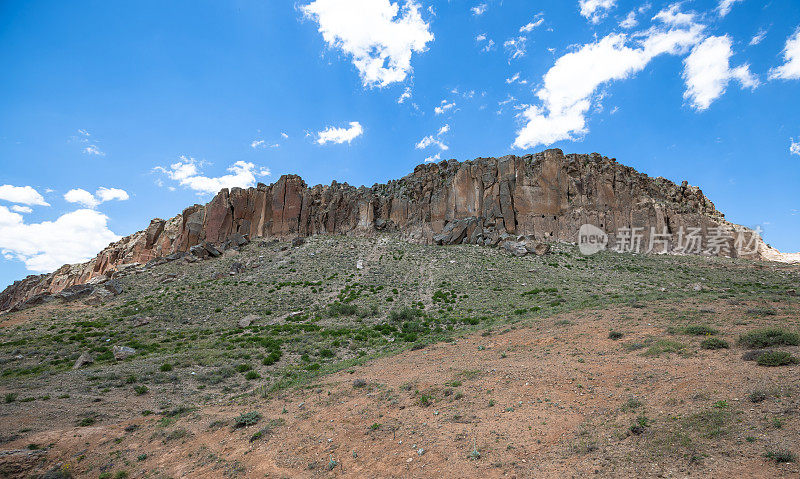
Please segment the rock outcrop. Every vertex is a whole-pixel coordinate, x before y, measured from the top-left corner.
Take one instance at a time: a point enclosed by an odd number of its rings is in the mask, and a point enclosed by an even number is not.
[[[272,185],[259,184],[254,188],[223,189],[207,205],[193,205],[169,220],[154,219],[146,229],[111,244],[88,263],[63,266],[53,273],[28,277],[11,285],[0,294],[0,312],[27,301],[42,301],[42,294],[84,294],[80,286],[99,276],[110,278],[129,268],[166,261],[191,252],[193,259],[220,255],[227,248],[240,246],[255,237],[296,238],[319,234],[373,235],[379,232],[394,232],[411,241],[441,244],[465,243],[495,246],[511,241],[517,244],[506,247],[509,251],[544,253],[547,248],[530,242],[578,241],[578,230],[583,223],[595,225],[617,242],[620,230],[642,227],[637,239],[645,250],[656,252],[688,251],[682,248],[684,232],[694,229],[704,235],[727,233],[716,249],[696,251],[726,256],[740,255],[734,242],[744,240],[751,246],[743,256],[755,259],[782,260],[781,254],[767,245],[753,231],[727,222],[697,187],[649,177],[599,154],[563,154],[559,149],[518,157],[484,158],[463,162],[452,160],[420,165],[406,177],[368,188],[336,183],[308,187],[298,175],[285,175]]]

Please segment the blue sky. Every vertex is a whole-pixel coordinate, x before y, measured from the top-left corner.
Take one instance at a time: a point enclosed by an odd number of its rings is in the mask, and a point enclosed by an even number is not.
[[[146,227],[151,217],[171,217],[190,204],[208,201],[219,187],[274,182],[281,174],[298,173],[310,184],[338,181],[368,185],[403,176],[426,160],[522,154],[557,146],[568,152],[600,152],[646,173],[700,186],[732,222],[763,228],[766,241],[783,251],[800,251],[800,4],[795,0],[720,0],[672,2],[609,0],[520,1],[481,0],[394,2],[388,0],[216,1],[142,1],[122,7],[118,2],[1,2],[0,11],[0,284],[89,258],[110,241]]]

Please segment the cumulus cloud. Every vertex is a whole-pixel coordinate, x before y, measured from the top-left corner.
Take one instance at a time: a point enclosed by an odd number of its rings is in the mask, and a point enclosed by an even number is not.
[[[799,155],[800,157],[800,139],[796,140],[792,139],[790,139],[790,154]]]
[[[64,198],[67,202],[79,204],[88,208],[95,208],[102,203],[113,200],[124,201],[129,199],[128,193],[124,190],[116,188],[99,187],[94,194],[80,188],[72,189],[64,194]]]
[[[256,185],[256,176],[267,176],[271,174],[269,168],[257,167],[254,163],[238,161],[226,169],[231,173],[217,177],[210,177],[202,175],[202,168],[204,164],[190,157],[181,156],[179,161],[167,167],[157,167],[153,170],[163,173],[170,179],[177,182],[181,186],[196,191],[199,195],[208,194],[215,194],[224,188],[243,187],[251,187]]]
[[[441,159],[441,155],[440,153],[436,153],[435,155],[427,157],[424,160],[425,163],[429,163],[438,161]]]
[[[44,199],[42,195],[31,186],[15,186],[8,184],[0,186],[0,200],[4,200],[13,203],[15,203],[36,206],[50,206]]]
[[[724,17],[730,12],[734,4],[744,0],[720,0],[720,1],[717,7],[717,11],[720,17]]]
[[[395,82],[402,82],[412,70],[411,61],[412,54],[424,52],[434,37],[419,11],[420,7],[415,1],[410,0],[400,9],[399,5],[388,0],[317,0],[301,8],[305,15],[317,22],[324,41],[332,48],[337,48],[351,57],[354,65],[359,71],[363,85],[370,87],[378,86],[383,87]]]
[[[783,53],[785,64],[770,70],[769,75],[769,79],[782,79],[786,80],[793,79],[800,79],[800,27],[787,39]]]
[[[27,213],[32,213],[32,208],[27,206],[16,205],[12,205],[10,210],[20,213],[29,214]]]
[[[691,52],[684,61],[684,68],[683,75],[687,88],[683,97],[691,102],[692,107],[700,111],[706,110],[712,103],[724,93],[730,80],[735,79],[745,88],[756,88],[759,83],[757,78],[750,73],[748,64],[745,64],[731,69],[729,61],[733,53],[731,48],[732,42],[728,36],[712,36],[707,38],[693,48]]]
[[[454,102],[447,102],[449,101],[445,99],[441,101],[440,105],[434,108],[435,115],[439,115],[444,113],[455,107],[456,103]]]
[[[616,0],[579,0],[580,14],[591,21],[593,23],[597,24],[607,15],[608,11],[616,5]]]
[[[363,135],[363,128],[358,121],[349,122],[350,128],[339,128],[330,126],[318,133],[318,138],[316,142],[321,145],[328,143],[334,143],[341,144],[347,142],[348,144],[357,137]]]
[[[627,14],[625,19],[620,23],[620,27],[627,29],[635,28],[638,24],[638,20],[636,18],[636,11],[632,11]]]
[[[536,93],[541,103],[527,106],[520,116],[525,124],[517,133],[514,145],[519,148],[530,148],[540,145],[548,145],[561,140],[575,140],[586,134],[586,116],[590,110],[593,101],[598,101],[597,89],[608,82],[627,79],[644,69],[653,58],[663,54],[681,54],[702,39],[703,25],[691,23],[685,26],[682,12],[673,10],[661,16],[668,25],[683,25],[679,28],[653,27],[645,32],[629,36],[623,33],[610,34],[595,42],[583,45],[576,50],[560,57],[544,76],[543,85]]]
[[[22,216],[9,210],[5,206],[0,206],[0,251],[5,259],[22,261],[28,270],[40,273],[50,272],[63,265],[87,261],[93,257],[104,247],[120,238],[107,227],[108,217],[94,210],[88,209],[81,209],[62,215],[54,221],[26,224]]]
[[[675,27],[688,27],[696,24],[696,14],[692,12],[685,12],[681,10],[681,3],[674,3],[667,8],[660,11],[653,17],[653,20],[662,22],[663,23]]]
[[[124,201],[129,199],[128,193],[124,190],[117,188],[112,188],[100,187],[96,192],[97,199],[98,197],[101,202],[105,202],[115,200],[120,201]]]

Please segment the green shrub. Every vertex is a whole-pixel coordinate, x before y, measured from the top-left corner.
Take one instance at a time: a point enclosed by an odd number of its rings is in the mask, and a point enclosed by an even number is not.
[[[739,344],[745,347],[755,349],[783,345],[800,345],[800,335],[785,330],[781,328],[763,328],[748,332],[739,338]]]
[[[245,379],[249,380],[253,380],[261,378],[261,376],[258,372],[254,371],[250,370],[252,371],[248,371],[245,375]]]
[[[260,413],[256,411],[251,411],[253,412],[243,413],[234,419],[234,428],[241,428],[250,426],[254,425],[259,422],[262,417]]]
[[[724,349],[729,348],[729,344],[724,340],[715,337],[711,337],[703,340],[700,344],[703,349],[713,350]]]
[[[796,457],[794,453],[788,450],[770,450],[765,453],[765,457],[773,460],[779,463],[791,463],[796,461]]]
[[[165,363],[160,366],[160,371],[163,372],[169,372],[173,370],[173,365],[169,363]]]
[[[719,331],[716,329],[706,325],[690,325],[683,328],[683,333],[688,335],[703,336],[708,336],[718,334]]]
[[[758,356],[757,361],[756,359],[758,365],[771,367],[787,365],[793,364],[797,364],[800,360],[789,353],[784,351],[767,351]]]
[[[609,339],[616,340],[620,339],[624,336],[623,333],[616,331],[613,330],[609,332],[608,337]]]
[[[146,394],[149,390],[147,386],[143,385],[138,385],[134,387],[134,391],[136,395],[142,395]]]

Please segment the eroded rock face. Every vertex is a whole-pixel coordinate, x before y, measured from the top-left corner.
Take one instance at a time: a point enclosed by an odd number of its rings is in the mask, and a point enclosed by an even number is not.
[[[63,266],[53,273],[28,277],[11,285],[0,294],[0,312],[42,293],[53,294],[103,275],[112,278],[123,268],[183,257],[181,253],[193,253],[187,260],[217,256],[227,247],[240,246],[257,237],[290,239],[318,234],[374,235],[378,232],[395,232],[411,241],[442,244],[468,243],[495,246],[512,242],[576,241],[580,226],[588,222],[607,232],[612,239],[620,227],[644,227],[641,241],[646,246],[650,239],[650,228],[667,232],[674,240],[681,228],[698,227],[704,235],[714,228],[745,232],[747,238],[754,238],[756,248],[747,256],[756,259],[779,259],[779,254],[749,230],[727,222],[699,188],[659,178],[651,178],[602,155],[564,155],[559,149],[553,149],[532,155],[483,158],[465,162],[453,160],[420,165],[408,176],[369,188],[337,183],[308,187],[298,175],[284,175],[275,184],[246,188],[223,189],[206,205],[193,205],[169,220],[154,219],[146,229],[111,244],[88,263]],[[721,255],[736,256],[731,240]],[[659,243],[653,251],[661,251],[665,247]],[[522,245],[518,252],[529,249]]]

